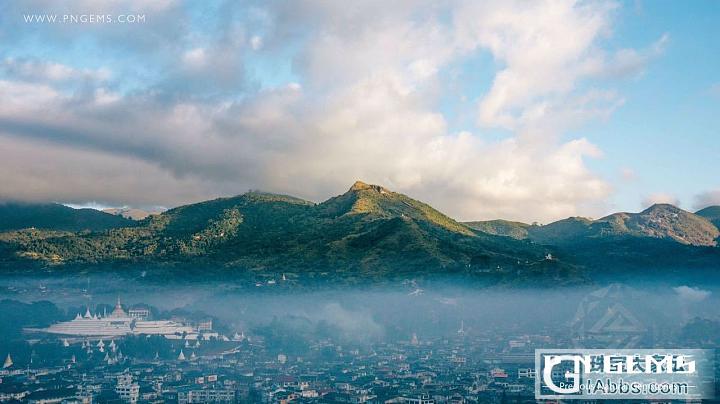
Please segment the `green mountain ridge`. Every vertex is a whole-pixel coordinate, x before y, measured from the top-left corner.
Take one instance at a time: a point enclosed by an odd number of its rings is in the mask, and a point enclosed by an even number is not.
[[[187,276],[210,278],[268,280],[287,274],[288,278],[314,282],[338,281],[352,283],[461,275],[489,283],[555,285],[626,276],[658,278],[673,276],[682,279],[690,275],[705,279],[713,276],[720,261],[719,231],[711,221],[714,209],[697,215],[670,205],[655,205],[639,213],[616,213],[596,220],[580,217],[572,217],[545,225],[527,224],[502,220],[460,223],[424,203],[382,187],[357,181],[347,192],[316,204],[293,196],[256,192],[180,206],[138,221],[125,219],[100,212],[94,229],[86,225],[66,226],[67,219],[83,213],[64,207],[43,227],[15,224],[0,234],[0,267],[5,273],[35,271],[120,271],[142,269],[164,279],[183,279]],[[101,222],[109,217],[122,222]],[[26,217],[37,210],[29,208]],[[27,221],[35,223],[41,215]]]
[[[516,222],[500,221],[468,222],[467,225],[475,229],[518,239],[528,239],[536,243],[553,245],[575,243],[582,239],[621,238],[626,237],[669,239],[682,244],[694,246],[717,246],[720,231],[712,221],[716,214],[720,215],[720,209],[716,210],[712,207],[694,214],[668,204],[656,204],[638,213],[615,213],[596,220],[582,217],[572,217],[560,220],[544,225],[532,225]]]
[[[0,266],[9,267],[33,264],[49,268],[81,268],[126,265],[171,268],[203,268],[223,275],[260,277],[275,276],[280,273],[299,274],[306,278],[337,277],[347,280],[380,279],[408,276],[432,276],[446,274],[471,274],[495,281],[511,281],[519,275],[560,281],[580,278],[574,267],[557,260],[545,260],[548,248],[528,242],[483,233],[457,222],[426,204],[380,186],[367,184],[358,181],[345,193],[317,204],[290,196],[256,192],[181,206],[139,221],[136,226],[110,229],[98,232],[73,232],[37,229],[0,233]]]
[[[709,206],[694,213],[697,215],[703,217],[713,223],[716,227],[720,228],[720,206],[716,205],[714,206]]]
[[[530,225],[519,223],[508,225],[503,236],[518,238],[542,245],[552,246],[566,262],[581,267],[584,274],[595,281],[643,281],[720,283],[717,270],[720,264],[720,248],[718,244],[719,229],[705,218],[670,205],[654,205],[639,213],[616,213],[596,220],[580,217],[572,217],[544,225]],[[487,222],[482,222],[480,226],[471,222],[472,227],[483,229]]]
[[[136,220],[141,220],[146,218],[151,215],[161,213],[158,211],[147,211],[142,209],[132,208],[122,207],[124,208],[107,208],[102,210],[102,212],[122,217],[127,219]]]
[[[32,228],[65,231],[100,231],[132,225],[132,221],[122,217],[113,215],[89,208],[77,209],[55,203],[0,202],[0,232]]]
[[[490,234],[494,235],[510,237],[514,239],[528,239],[528,229],[532,225],[520,222],[497,219],[496,220],[482,221],[464,222],[468,227]]]

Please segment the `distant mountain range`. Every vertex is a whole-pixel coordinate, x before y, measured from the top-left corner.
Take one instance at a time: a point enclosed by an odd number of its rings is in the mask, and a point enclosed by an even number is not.
[[[669,204],[656,204],[639,213],[616,213],[596,220],[580,217],[572,217],[544,225],[536,225],[498,220],[465,223],[471,228],[491,234],[527,241],[540,245],[553,247],[557,255],[568,263],[583,268],[583,273],[593,279],[629,280],[638,279],[672,279],[682,282],[696,281],[720,283],[720,256],[718,220],[719,206],[708,207],[695,213],[691,213]]]
[[[151,211],[135,208],[124,207],[120,208],[107,208],[102,210],[102,212],[108,213],[113,215],[120,216],[127,219],[136,220],[141,220],[147,218],[148,216],[161,213],[161,211],[157,211],[155,210]]]
[[[286,279],[303,279],[303,283],[334,281],[351,283],[458,275],[483,282],[511,284],[522,283],[554,285],[589,281],[633,273],[652,278],[680,272],[700,276],[714,275],[720,264],[718,220],[720,207],[710,207],[694,214],[670,205],[655,205],[640,213],[617,213],[601,219],[570,218],[542,226],[500,220],[459,223],[426,204],[377,185],[357,182],[345,193],[318,204],[290,196],[256,192],[178,207],[137,221],[90,209],[73,209],[60,205],[0,204],[0,269],[6,272],[49,271],[146,269],[148,273],[162,276],[268,280],[284,275]]]
[[[63,231],[100,231],[120,227],[132,225],[130,221],[122,217],[110,215],[91,208],[77,209],[54,203],[43,204],[16,202],[0,202],[0,232],[14,230],[34,228]]]
[[[720,218],[720,206],[709,207],[694,214],[668,204],[656,204],[639,213],[617,213],[595,220],[582,217],[572,217],[554,222],[543,226],[500,220],[473,222],[465,223],[470,227],[491,234],[511,237],[517,239],[528,239],[540,244],[561,245],[576,243],[580,240],[625,237],[644,237],[660,239],[670,239],[682,244],[697,246],[717,246],[720,233],[716,224]]]

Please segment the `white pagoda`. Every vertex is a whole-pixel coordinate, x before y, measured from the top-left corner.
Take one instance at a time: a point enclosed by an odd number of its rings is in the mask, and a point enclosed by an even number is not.
[[[13,367],[13,362],[10,354],[8,353],[3,365],[3,369],[6,369],[11,367],[12,365]]]

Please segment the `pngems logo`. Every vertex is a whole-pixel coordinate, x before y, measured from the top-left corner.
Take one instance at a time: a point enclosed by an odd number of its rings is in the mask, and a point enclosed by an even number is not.
[[[712,397],[714,390],[714,369],[712,352],[704,350],[674,350],[656,349],[634,350],[625,349],[609,350],[536,350],[536,399],[682,399],[706,399]]]

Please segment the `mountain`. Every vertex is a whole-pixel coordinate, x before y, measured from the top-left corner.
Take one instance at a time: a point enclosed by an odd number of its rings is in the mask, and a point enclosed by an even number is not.
[[[720,206],[709,206],[694,213],[697,215],[703,217],[713,223],[716,227],[720,228]]]
[[[158,214],[161,212],[157,211],[148,211],[141,209],[125,207],[120,208],[108,208],[101,210],[105,213],[123,217],[124,218],[134,220],[141,220],[146,218],[151,215]]]
[[[142,220],[133,226],[92,233],[70,233],[56,234],[35,230],[0,234],[0,260],[0,267],[12,264],[18,267],[30,265],[88,268],[129,265],[174,270],[174,274],[200,273],[203,277],[216,275],[259,278],[276,276],[281,273],[300,274],[306,280],[342,279],[347,282],[358,282],[362,280],[457,274],[472,276],[494,282],[513,282],[516,278],[538,279],[565,283],[580,279],[576,268],[561,261],[544,259],[550,249],[524,240],[516,240],[484,233],[457,222],[426,204],[382,187],[357,181],[346,193],[317,204],[290,196],[256,192],[178,207]]]
[[[581,217],[571,217],[544,225],[530,225],[518,222],[500,220],[464,223],[471,228],[491,234],[521,239],[527,239],[540,244],[551,245],[559,245],[576,243],[585,239],[622,238],[627,237],[665,239],[672,240],[678,243],[695,246],[717,246],[720,231],[712,221],[720,217],[720,207],[711,207],[694,214],[668,204],[656,204],[639,213],[615,213],[597,220]]]
[[[287,195],[254,192],[182,206],[136,221],[96,211],[71,209],[58,204],[47,207],[3,205],[0,238],[0,270],[5,272],[42,270],[135,272],[139,268],[161,280],[189,278],[266,281],[279,278],[300,279],[304,285],[331,282],[357,283],[401,279],[458,276],[487,283],[553,285],[592,281],[645,280],[701,281],[718,280],[717,268],[720,263],[719,230],[712,222],[717,210],[707,209],[694,214],[670,205],[658,204],[638,213],[617,213],[595,220],[574,216],[545,225],[498,220],[460,223],[428,205],[383,187],[358,181],[342,194],[318,204]]]
[[[595,281],[615,281],[719,282],[717,269],[720,264],[719,229],[705,217],[713,218],[714,209],[701,211],[702,215],[694,214],[668,204],[656,204],[639,213],[615,213],[596,220],[580,217],[571,217],[544,225],[531,225],[503,221],[501,226],[492,226],[495,222],[472,222],[467,224],[481,231],[489,230],[495,234],[524,239],[538,244],[551,246],[566,262],[582,268],[584,274]]]
[[[332,198],[320,205],[320,211],[333,216],[354,215],[366,215],[370,218],[396,218],[409,219],[430,224],[449,231],[470,236],[475,234],[471,229],[464,225],[459,223],[427,205],[401,194],[390,191],[383,187],[376,185],[372,185],[357,181],[353,185],[348,192],[340,196]]]
[[[529,238],[536,242],[546,244],[559,244],[576,242],[580,238],[627,237],[645,237],[661,239],[670,239],[682,244],[697,246],[716,246],[720,231],[708,220],[702,217],[668,204],[656,204],[639,213],[616,213],[594,221],[586,218],[573,217],[542,226],[534,226],[529,229]]]
[[[16,202],[0,202],[0,232],[32,228],[61,231],[80,231],[84,230],[99,231],[132,225],[131,222],[121,217],[115,216],[92,209],[75,209],[56,203],[41,204]]]
[[[587,237],[592,235],[592,226],[593,221],[587,218],[581,217],[570,217],[542,226],[536,225],[528,228],[528,235],[531,240],[543,244],[562,244],[567,241],[577,240],[578,238]]]
[[[638,214],[630,215],[624,222],[625,227],[632,233],[649,237],[673,239],[679,243],[696,246],[717,246],[716,238],[720,235],[720,231],[709,221],[702,217],[668,204],[656,204]]]
[[[497,220],[481,221],[465,222],[464,224],[473,229],[494,235],[510,237],[514,239],[528,239],[528,229],[531,225],[525,223],[498,219]]]

